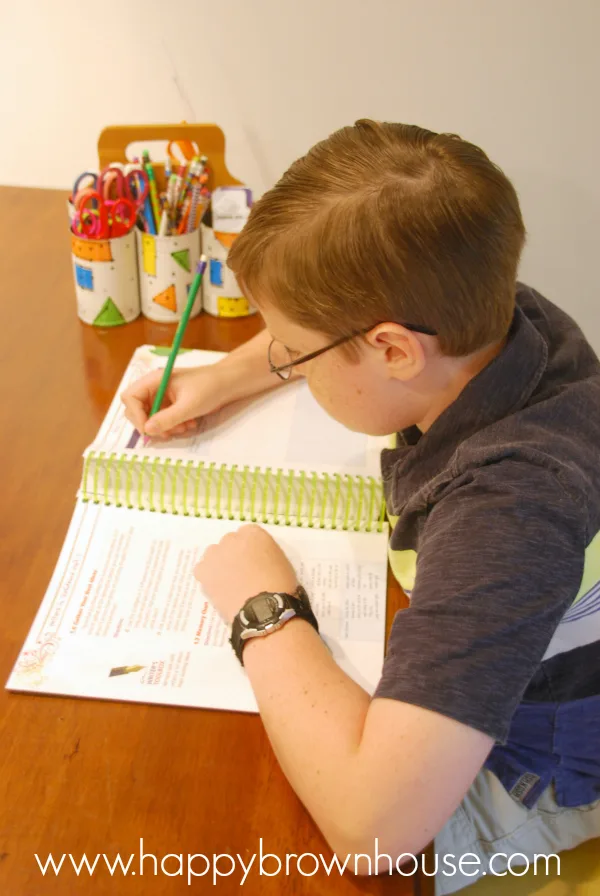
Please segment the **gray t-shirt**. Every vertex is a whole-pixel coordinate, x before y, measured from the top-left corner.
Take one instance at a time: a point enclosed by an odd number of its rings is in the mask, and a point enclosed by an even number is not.
[[[500,744],[505,744],[516,708],[529,701],[572,700],[600,693],[600,501],[600,363],[578,327],[568,316],[529,287],[517,283],[515,315],[506,346],[422,436],[415,427],[398,434],[397,447],[383,452],[382,466],[388,511],[394,524],[389,548],[401,558],[416,552],[416,575],[406,584],[411,592],[411,606],[395,615],[382,676],[375,695],[426,707],[491,735]],[[590,612],[581,617],[580,601]]]

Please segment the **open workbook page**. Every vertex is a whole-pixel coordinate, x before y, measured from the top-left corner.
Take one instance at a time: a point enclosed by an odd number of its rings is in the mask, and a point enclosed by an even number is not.
[[[377,438],[350,431],[327,415],[312,396],[305,382],[295,381],[252,399],[237,402],[201,419],[198,431],[189,437],[171,439],[167,441],[151,440],[146,447],[125,416],[119,394],[131,383],[151,370],[165,365],[166,357],[161,351],[145,345],[136,351],[97,437],[91,447],[95,452],[130,454],[168,457],[172,460],[213,462],[219,464],[281,468],[299,471],[380,478],[380,450],[388,445],[387,437]],[[221,353],[193,350],[179,354],[176,367],[191,367],[214,363],[225,356]]]
[[[248,711],[257,711],[250,683],[227,641],[228,632],[193,576],[193,568],[205,549],[240,523],[147,512],[78,501],[61,555],[45,597],[7,685],[8,689],[87,697]],[[309,594],[326,644],[341,667],[369,692],[373,692],[381,672],[384,648],[386,580],[386,534],[265,526],[285,552]]]

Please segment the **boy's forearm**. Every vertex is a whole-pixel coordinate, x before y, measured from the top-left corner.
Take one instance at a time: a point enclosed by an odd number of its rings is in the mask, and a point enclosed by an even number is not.
[[[244,649],[244,662],[258,703],[261,716],[277,758],[290,783],[334,849],[341,844],[351,845],[354,820],[372,814],[367,807],[370,792],[361,786],[361,758],[359,752],[363,730],[370,703],[370,696],[342,671],[317,633],[305,621],[295,620],[269,638],[250,641]]]
[[[223,375],[227,380],[227,384],[231,394],[231,400],[237,400],[254,396],[258,394],[284,385],[292,379],[297,379],[300,375],[294,369],[289,381],[285,381],[276,375],[270,372],[268,361],[268,347],[272,337],[267,330],[262,330],[249,340],[230,352],[218,365]]]

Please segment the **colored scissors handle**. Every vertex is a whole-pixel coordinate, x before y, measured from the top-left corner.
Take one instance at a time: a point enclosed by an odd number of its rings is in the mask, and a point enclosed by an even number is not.
[[[125,235],[131,231],[135,225],[137,214],[137,209],[135,204],[126,198],[120,198],[114,201],[104,203],[108,206],[109,226],[109,236],[113,238]]]
[[[87,179],[91,179],[91,184],[86,185],[85,189],[91,189],[95,190],[97,188],[98,176],[96,173],[89,171],[84,171],[78,176],[73,185],[71,197],[72,202],[75,204],[78,193],[82,191],[81,184]]]
[[[176,146],[179,150],[185,160],[189,162],[198,156],[198,149],[191,141],[183,139],[170,141],[167,146],[167,154],[173,162],[181,163],[181,159],[173,152],[172,147]]]
[[[149,181],[146,172],[140,167],[131,167],[125,175],[125,187],[127,199],[134,203],[138,209],[143,205],[148,195],[149,189]]]
[[[87,239],[98,239],[100,226],[99,214],[97,210],[91,209],[85,209],[80,212],[76,212],[73,218],[72,229],[74,233]]]
[[[79,225],[84,236],[91,239],[105,239],[109,237],[108,209],[99,192],[90,190],[80,194],[77,209],[79,217]]]
[[[72,232],[79,236],[82,236],[88,238],[94,238],[95,229],[94,220],[94,215],[97,219],[97,212],[93,210],[87,210],[82,214],[76,211],[73,217],[71,226],[72,228]]]
[[[99,194],[106,200],[121,198],[126,198],[125,189],[125,175],[121,169],[113,166],[109,166],[103,170],[99,176],[96,189]]]

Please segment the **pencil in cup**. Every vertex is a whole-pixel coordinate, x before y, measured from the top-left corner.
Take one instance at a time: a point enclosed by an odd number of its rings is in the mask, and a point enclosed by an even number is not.
[[[156,181],[153,167],[151,163],[149,154],[146,149],[142,154],[144,169],[148,177],[149,185],[149,195],[151,206],[151,217],[153,220],[155,234],[160,222],[161,214]]]
[[[202,186],[199,181],[192,186],[187,232],[191,232],[197,228],[203,216],[208,204],[208,198],[202,195]]]
[[[177,328],[170,354],[149,415],[150,418],[159,411],[165,395],[173,368],[190,316],[193,305],[201,285],[203,276],[207,265],[207,257],[202,255],[197,265],[195,277],[191,285],[185,310]],[[144,436],[144,445],[148,443],[149,436]]]
[[[180,235],[184,233],[190,232],[190,228],[188,227],[188,223],[191,207],[191,197],[187,196],[182,207],[179,224],[177,230],[177,234]]]

